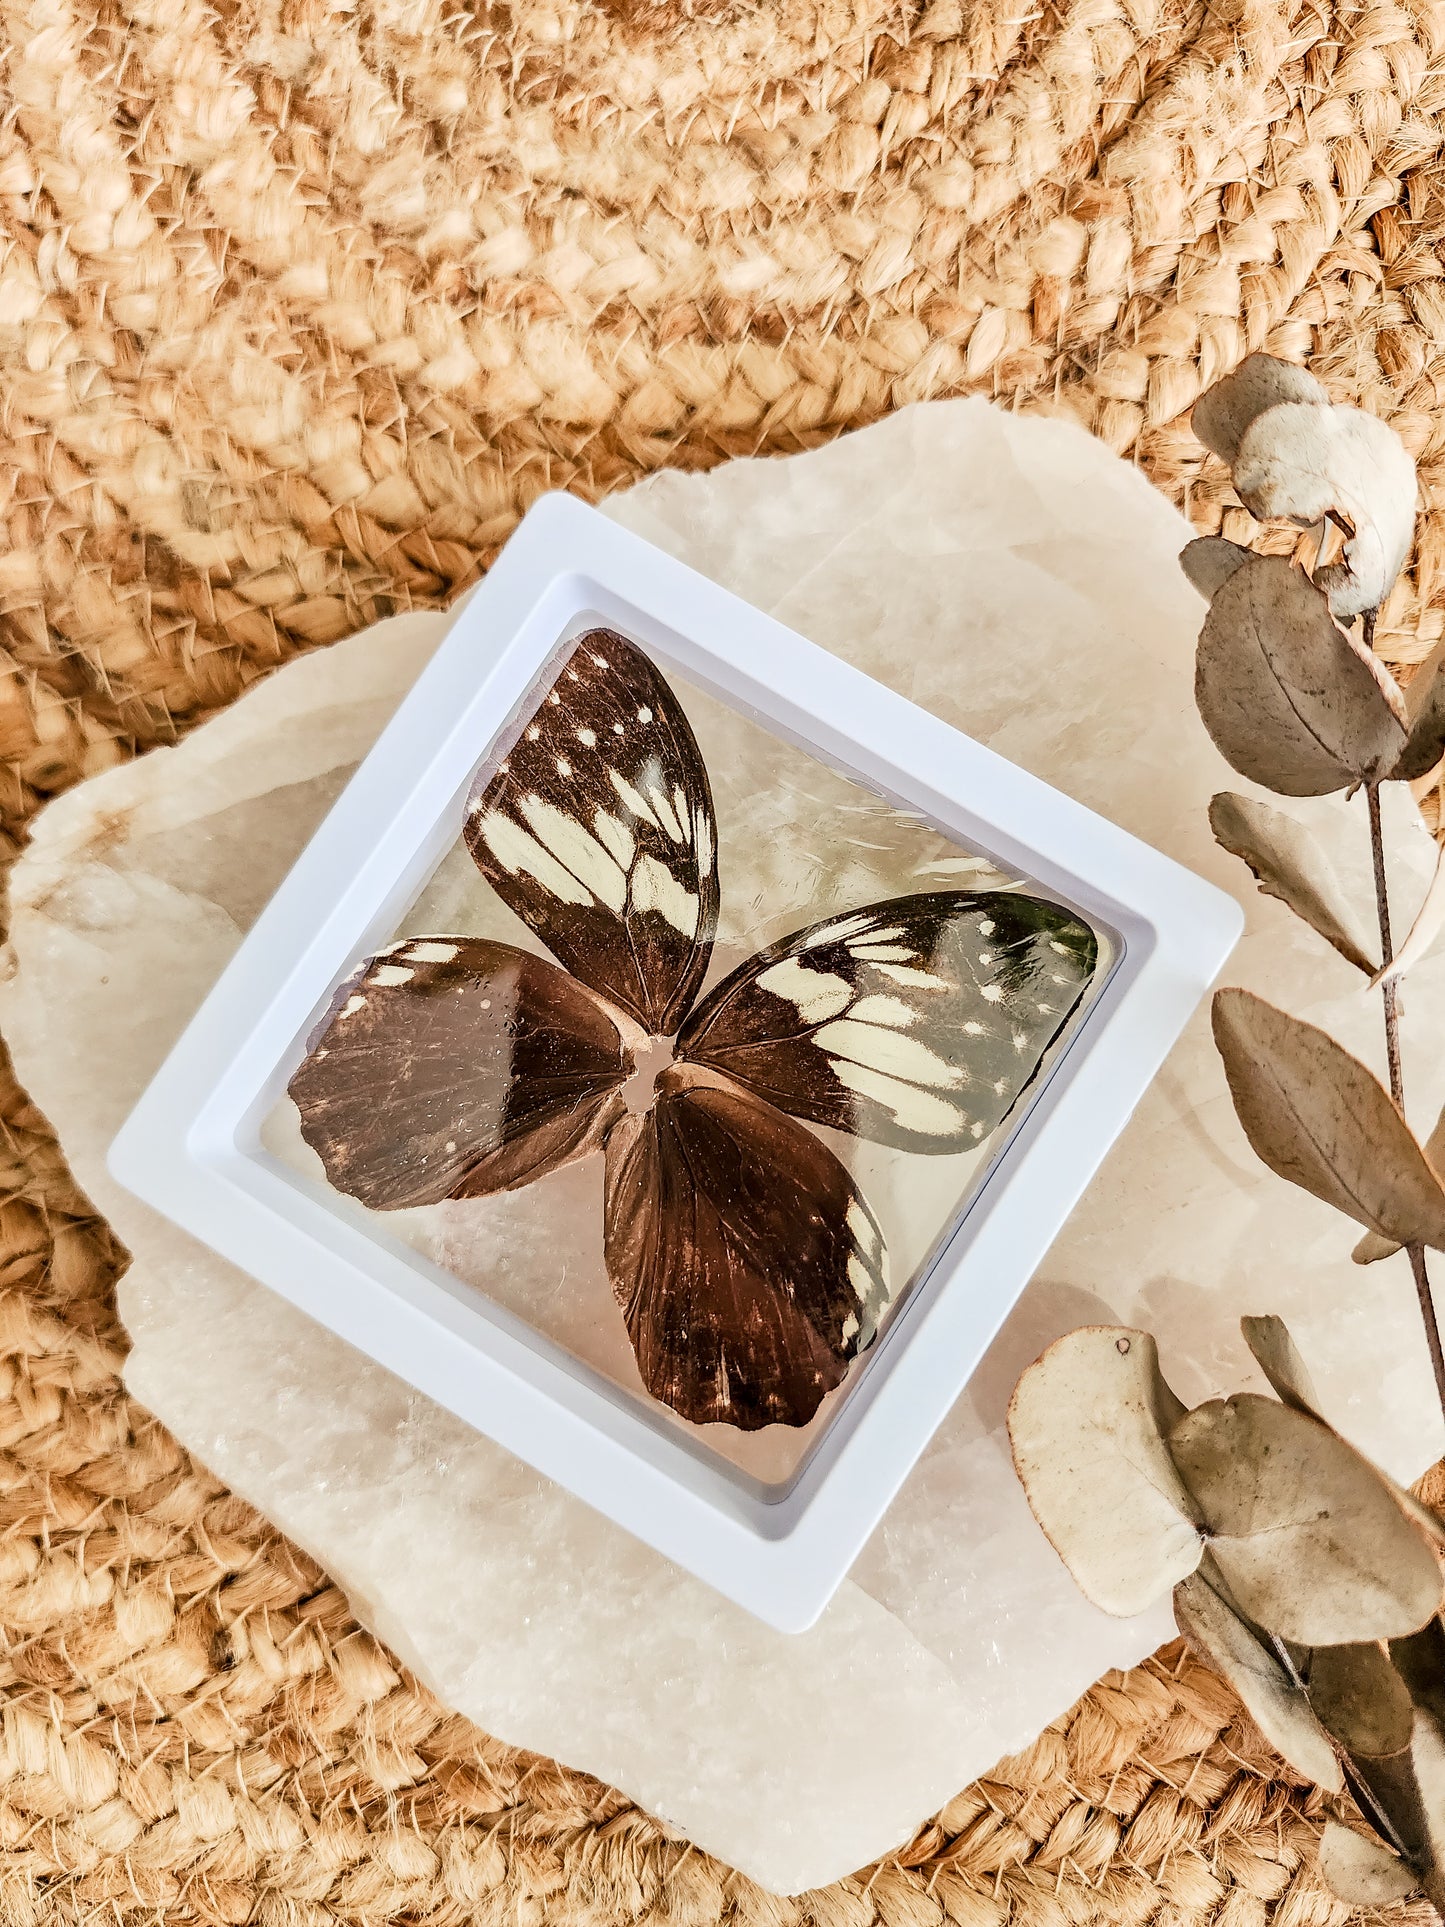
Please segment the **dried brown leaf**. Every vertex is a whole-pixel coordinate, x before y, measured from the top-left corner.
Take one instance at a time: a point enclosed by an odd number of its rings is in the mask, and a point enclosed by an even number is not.
[[[1445,845],[1438,851],[1435,871],[1424,901],[1400,950],[1390,963],[1372,977],[1371,989],[1382,983],[1395,981],[1402,977],[1432,949],[1445,925]]]
[[[1441,639],[1417,670],[1405,690],[1408,736],[1406,744],[1391,773],[1392,777],[1415,783],[1429,776],[1445,755],[1445,678],[1439,673],[1445,658],[1445,638]]]
[[[1353,1262],[1362,1265],[1372,1263],[1399,1252],[1402,1248],[1399,1242],[1385,1238],[1375,1232],[1367,1232],[1352,1251]],[[1437,1175],[1445,1171],[1445,1110],[1442,1111],[1432,1131],[1422,1147],[1427,1160]]]
[[[1251,555],[1252,551],[1222,537],[1214,536],[1194,539],[1180,552],[1180,565],[1187,578],[1206,600],[1210,600],[1218,589]]]
[[[1391,1482],[1326,1425],[1304,1412],[1260,1395],[1241,1394],[1204,1405],[1185,1415],[1168,1435],[1169,1451],[1206,1524],[1210,1552],[1241,1612],[1282,1639],[1310,1647],[1402,1636],[1419,1628],[1440,1610],[1443,1577],[1429,1538],[1399,1507]]]
[[[1438,1723],[1445,1726],[1445,1627],[1437,1616],[1417,1632],[1389,1642],[1391,1659],[1415,1705],[1428,1714]]]
[[[1233,1687],[1265,1737],[1296,1770],[1330,1792],[1343,1790],[1343,1776],[1336,1752],[1303,1692],[1294,1684],[1282,1663],[1197,1572],[1174,1588],[1175,1617],[1181,1633],[1191,1640]]]
[[[1306,1366],[1281,1318],[1273,1315],[1241,1318],[1241,1328],[1247,1345],[1276,1394],[1288,1404],[1319,1419],[1318,1399]]]
[[[1327,1822],[1320,1843],[1319,1871],[1325,1883],[1337,1897],[1355,1907],[1378,1908],[1406,1898],[1419,1891],[1419,1884],[1409,1865],[1376,1840],[1368,1838],[1333,1820]]]
[[[1185,1410],[1162,1378],[1154,1339],[1144,1331],[1088,1326],[1057,1340],[1020,1378],[1009,1407],[1009,1430],[1015,1466],[1036,1519],[1086,1596],[1103,1610],[1125,1618],[1142,1610],[1197,1566],[1202,1545],[1193,1521],[1194,1508],[1162,1437]]]
[[[1242,435],[1232,467],[1235,488],[1246,507],[1259,519],[1285,518],[1305,528],[1330,516],[1348,531],[1341,561],[1317,569],[1315,578],[1338,618],[1348,621],[1381,604],[1397,579],[1413,540],[1418,485],[1414,463],[1394,429],[1376,417],[1346,405],[1321,406],[1312,401],[1286,401],[1257,415]]]
[[[1196,436],[1232,468],[1245,432],[1261,414],[1285,402],[1329,405],[1329,394],[1305,368],[1263,353],[1252,354],[1195,401],[1190,422]]]
[[[1416,1716],[1411,1753],[1411,1763],[1428,1841],[1429,1858],[1437,1877],[1430,1885],[1437,1888],[1440,1883],[1441,1864],[1445,1859],[1445,1733],[1435,1717],[1421,1710]]]
[[[1239,773],[1279,793],[1304,796],[1330,793],[1387,771],[1398,758],[1406,736],[1374,673],[1332,618],[1323,595],[1284,558],[1251,556],[1217,590],[1203,625],[1196,661],[1196,698],[1203,721],[1223,756]]]
[[[1214,1032],[1237,1113],[1254,1150],[1271,1169],[1349,1215],[1366,1228],[1401,1242],[1445,1247],[1445,1190],[1388,1093],[1365,1067],[1325,1033],[1241,989],[1216,992],[1213,1008]]]
[[[1285,903],[1346,960],[1369,976],[1375,969],[1352,911],[1342,900],[1339,885],[1326,857],[1306,830],[1289,816],[1253,799],[1223,791],[1212,798],[1209,815],[1211,827],[1219,845],[1246,863],[1263,892]]]
[[[1405,1685],[1381,1646],[1374,1643],[1350,1643],[1319,1648],[1312,1657],[1308,1686],[1310,1702],[1321,1722],[1353,1759],[1366,1760],[1397,1758],[1410,1750],[1414,1724],[1414,1707]]]

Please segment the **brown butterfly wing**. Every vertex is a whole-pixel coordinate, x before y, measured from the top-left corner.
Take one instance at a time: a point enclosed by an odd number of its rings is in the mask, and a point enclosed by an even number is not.
[[[803,1426],[873,1338],[888,1301],[887,1259],[881,1230],[843,1165],[813,1133],[745,1091],[685,1085],[686,1072],[666,1072],[653,1111],[615,1126],[606,1142],[606,1262],[645,1384],[651,1394],[694,1423],[721,1421],[750,1431],[771,1423]]]
[[[706,769],[687,718],[663,677],[635,647],[613,632],[598,629],[582,637],[536,705],[501,766],[480,780],[469,800],[464,835],[479,869],[511,909],[569,970],[656,1035],[672,1034],[689,1007],[707,970],[718,916],[715,820]]]
[[[811,926],[765,949],[718,984],[695,1010],[679,1035],[679,1053],[694,1063],[715,1069],[793,1115],[911,1152],[958,1153],[981,1143],[1014,1106],[1093,977],[1098,943],[1088,927],[1059,906],[1021,893],[946,891],[888,900]]]
[[[594,997],[551,962],[500,942],[447,937],[409,939],[374,957],[342,988],[288,1089],[300,1112],[302,1135],[320,1156],[331,1184],[375,1209],[396,1209],[510,1189],[595,1148],[623,1106],[618,1089],[634,1068],[615,1025]]]

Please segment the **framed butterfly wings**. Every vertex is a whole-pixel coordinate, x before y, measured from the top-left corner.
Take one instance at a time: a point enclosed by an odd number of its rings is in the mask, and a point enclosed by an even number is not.
[[[876,1336],[892,1302],[886,1236],[853,1174],[818,1129],[918,1156],[956,1155],[984,1145],[1030,1083],[1094,977],[1098,945],[1089,927],[1056,905],[1011,891],[908,893],[823,919],[762,949],[702,996],[720,916],[718,830],[706,765],[679,699],[650,661],[619,634],[593,630],[577,643],[492,772],[480,778],[466,809],[464,840],[484,878],[556,961],[492,940],[423,936],[390,947],[345,984],[289,1089],[331,1182],[379,1210],[513,1190],[600,1149],[604,1154],[603,1248],[608,1276],[645,1388],[690,1423],[805,1426]],[[672,1039],[672,1061],[650,1090],[637,1090],[636,1052],[647,1039]]]
[[[718,920],[717,833],[707,772],[690,725],[674,693],[648,659],[612,631],[584,636],[521,730],[505,761],[469,801],[464,835],[482,875],[563,965],[653,1035],[671,1035],[689,1008],[707,971]]]
[[[853,667],[848,622],[829,654],[597,510],[555,494],[536,504],[467,603],[138,1101],[108,1155],[118,1182],[297,1309],[606,1518],[783,1632],[810,1625],[879,1521],[1238,937],[1239,907],[1196,876]],[[1085,987],[1037,1060],[1053,1019],[1051,971]],[[967,875],[1026,924],[1015,933],[973,893],[949,888]],[[637,646],[612,661],[600,623]],[[583,632],[607,667],[579,659]]]

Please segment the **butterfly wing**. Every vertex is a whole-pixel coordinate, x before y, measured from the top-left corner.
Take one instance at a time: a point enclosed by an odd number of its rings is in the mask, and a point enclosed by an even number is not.
[[[634,1067],[616,1027],[597,999],[550,961],[497,942],[449,937],[407,939],[370,960],[339,992],[288,1088],[300,1111],[302,1136],[320,1156],[331,1184],[375,1209],[396,1209],[510,1189],[593,1149],[624,1107],[618,1090]]]
[[[651,1394],[694,1423],[722,1421],[749,1431],[771,1423],[804,1425],[874,1336],[888,1301],[887,1259],[881,1229],[843,1165],[813,1133],[746,1091],[687,1085],[685,1070],[665,1072],[655,1108],[612,1129],[606,1148],[605,1259],[644,1381]]]
[[[714,1069],[794,1115],[909,1151],[937,1154],[963,1151],[982,1141],[1011,1109],[1086,988],[1097,964],[1097,941],[1087,926],[1056,905],[1017,893],[948,891],[897,898],[813,925],[767,948],[720,983],[696,1009],[678,1037],[680,1055]]]
[[[527,720],[496,774],[480,779],[468,803],[465,834],[472,856],[500,896],[571,972],[658,1036],[673,1033],[706,975],[718,916],[715,818],[706,770],[687,717],[662,676],[639,651],[613,632],[597,630],[582,637]]]

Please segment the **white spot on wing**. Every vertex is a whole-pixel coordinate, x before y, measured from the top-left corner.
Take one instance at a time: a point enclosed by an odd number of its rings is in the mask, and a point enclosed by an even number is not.
[[[688,891],[660,862],[645,852],[637,862],[631,877],[631,908],[637,912],[656,911],[684,936],[690,939],[696,935],[700,916],[700,901],[697,895]]]
[[[848,945],[850,953],[860,960],[874,962],[909,962],[916,954],[910,947],[859,941]]]
[[[860,1328],[860,1322],[856,1312],[850,1312],[843,1324],[841,1330],[841,1336],[845,1343],[849,1341],[856,1335]]]
[[[837,941],[863,929],[870,923],[870,918],[866,913],[852,915],[821,927],[805,940],[798,948],[806,950]]]
[[[591,894],[565,866],[520,825],[502,811],[493,809],[483,818],[480,830],[482,840],[498,863],[512,875],[529,875],[563,903],[589,907],[594,900]]]
[[[638,721],[644,724],[650,723],[653,718],[653,712],[649,706],[640,706],[637,711],[637,717]]]
[[[693,841],[699,875],[705,877],[710,874],[713,865],[714,851],[711,822],[706,811],[700,806],[695,813],[693,827]]]
[[[917,1020],[920,1013],[912,1006],[902,1000],[883,994],[871,994],[860,999],[849,1014],[856,1021],[881,1025],[897,1029],[906,1029]]]
[[[980,993],[984,1000],[993,1003],[1002,1002],[1004,992],[998,984],[990,984],[982,987]]]
[[[371,974],[370,982],[373,987],[382,988],[400,987],[412,981],[415,973],[409,968],[386,963]]]
[[[844,1086],[888,1109],[899,1123],[923,1134],[956,1135],[963,1127],[963,1116],[943,1100],[902,1081],[843,1058],[832,1059],[833,1072]]]
[[[879,975],[904,986],[932,992],[948,991],[950,987],[947,981],[923,970],[891,962],[878,962],[875,967]]]
[[[649,824],[656,828],[662,829],[647,800],[614,768],[608,771],[610,781],[617,795],[636,819]]]
[[[624,868],[630,867],[636,848],[636,840],[632,831],[617,817],[599,808],[594,815],[593,826],[597,837],[617,864]]]
[[[918,1039],[876,1026],[843,1018],[825,1025],[815,1036],[819,1047],[889,1076],[900,1077],[935,1088],[950,1088],[964,1081],[963,1074]]]
[[[624,871],[612,854],[574,817],[534,794],[527,797],[519,805],[528,825],[550,853],[589,891],[591,896],[621,915],[626,901],[627,883]]]
[[[578,740],[586,747],[595,747],[597,739],[594,730],[583,726],[576,731]]]
[[[841,1014],[852,1000],[852,989],[845,979],[835,974],[807,969],[795,956],[783,960],[761,973],[757,980],[760,987],[793,1004],[804,1022],[816,1025]]]
[[[858,1199],[854,1198],[847,1205],[846,1222],[858,1246],[866,1253],[871,1255],[878,1247],[881,1241],[876,1225]]]
[[[340,1019],[354,1014],[365,1007],[367,1000],[364,995],[357,993],[351,996],[346,1004],[338,1014]]]
[[[569,761],[563,758],[558,758],[556,764],[556,768],[559,775],[565,777],[571,776],[572,771],[572,767]]]
[[[672,841],[684,844],[686,837],[682,819],[674,813],[673,807],[659,787],[649,784],[646,793],[655,820]]]
[[[405,953],[407,960],[414,963],[448,963],[454,961],[458,953],[458,945],[454,943],[428,940],[422,940],[409,945]]]

